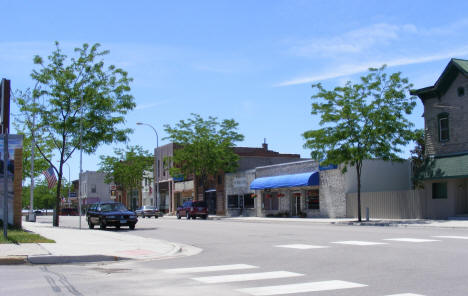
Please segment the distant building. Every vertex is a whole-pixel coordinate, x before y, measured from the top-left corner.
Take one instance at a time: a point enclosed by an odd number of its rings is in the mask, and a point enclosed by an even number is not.
[[[102,202],[115,200],[111,198],[111,185],[106,183],[105,182],[105,173],[101,172],[93,171],[84,171],[81,176],[82,186],[81,184],[83,203],[81,204],[90,204],[98,202]],[[78,185],[79,187],[79,180],[72,181],[74,185],[74,189],[77,197],[70,198],[75,204],[79,193]]]
[[[179,177],[174,177],[169,174],[171,163],[166,160],[173,156],[175,150],[181,148],[172,142],[166,145],[160,147],[155,152],[158,156],[158,162],[156,167],[159,173],[160,205],[160,210],[168,212],[174,212],[179,205],[180,207],[185,200],[205,200],[208,205],[209,214],[215,214],[222,215],[226,214],[225,195],[225,175],[223,171],[213,176],[209,176],[204,192],[198,181],[194,180],[193,176]],[[238,171],[248,170],[256,167],[300,160],[300,154],[283,154],[268,149],[268,145],[264,143],[261,148],[253,147],[234,147],[234,152],[239,155]],[[195,189],[197,185],[199,196],[195,197]],[[154,172],[156,177],[156,168]],[[155,191],[157,186],[154,186]]]

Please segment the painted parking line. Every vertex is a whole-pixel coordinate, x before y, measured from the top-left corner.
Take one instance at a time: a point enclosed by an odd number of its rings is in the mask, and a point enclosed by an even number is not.
[[[468,236],[434,236],[432,237],[439,238],[444,238],[455,239],[459,239],[468,240]]]
[[[300,249],[306,250],[307,249],[315,249],[324,248],[328,248],[329,246],[310,245],[306,244],[290,244],[288,245],[276,245],[275,247],[287,248]]]
[[[223,265],[205,266],[186,268],[182,268],[166,269],[163,271],[170,273],[178,274],[189,273],[200,273],[205,272],[224,271],[235,270],[250,269],[259,268],[256,266],[254,266],[246,264],[232,264],[230,265]]]
[[[245,293],[256,296],[279,295],[312,292],[327,291],[343,289],[357,288],[362,287],[366,287],[367,285],[356,283],[337,280],[329,280],[331,281],[308,282],[304,283],[270,286],[251,288],[238,289],[237,291]]]
[[[386,295],[389,296],[426,296],[421,294],[408,293],[404,293],[402,294],[398,294]]]
[[[394,238],[390,239],[385,239],[383,240],[392,241],[409,242],[415,243],[430,242],[434,242],[439,241],[441,240],[426,239],[408,238]]]
[[[332,243],[337,244],[354,245],[363,246],[378,245],[382,245],[387,243],[378,242],[362,241],[339,241],[337,242],[332,242]]]
[[[273,272],[252,273],[240,274],[236,274],[219,276],[197,277],[192,279],[200,282],[209,284],[220,283],[241,282],[246,281],[261,280],[270,279],[287,278],[294,277],[303,276],[303,274],[285,271],[275,271]]]

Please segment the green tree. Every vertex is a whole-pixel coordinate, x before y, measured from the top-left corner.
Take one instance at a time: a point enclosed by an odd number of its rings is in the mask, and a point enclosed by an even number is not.
[[[122,149],[114,149],[115,156],[100,156],[100,171],[104,172],[106,176],[106,182],[109,183],[113,182],[116,184],[121,186],[124,191],[129,192],[133,189],[137,189],[141,193],[143,175],[145,171],[150,171],[153,164],[153,157],[150,153],[139,146],[131,146],[126,148],[126,150]]]
[[[231,119],[226,119],[220,122],[214,117],[209,117],[205,121],[200,115],[192,114],[192,118],[180,121],[173,127],[166,125],[164,126],[165,130],[169,136],[165,138],[170,140],[182,148],[176,149],[171,160],[173,164],[170,169],[171,176],[183,174],[186,178],[193,175],[198,179],[204,191],[209,176],[214,175],[220,171],[229,172],[236,169],[238,160],[238,155],[233,152],[234,143],[244,140],[244,136],[237,132],[238,123]],[[195,195],[198,196],[198,191]]]
[[[403,116],[411,113],[416,104],[414,96],[407,96],[412,85],[408,82],[408,78],[400,78],[401,73],[386,74],[385,65],[380,68],[370,68],[368,74],[360,78],[360,83],[353,84],[349,81],[342,87],[336,87],[332,90],[325,90],[320,83],[311,86],[319,91],[313,96],[312,115],[321,115],[320,124],[323,128],[307,131],[302,134],[306,141],[303,147],[312,149],[311,155],[313,159],[319,160],[324,164],[342,164],[344,173],[348,166],[354,166],[357,172],[358,202],[358,218],[361,222],[361,201],[360,197],[361,185],[361,176],[363,160],[377,158],[392,161],[401,161],[399,155],[402,151],[402,147],[414,139],[413,124]]]
[[[419,129],[415,131],[415,138],[414,140],[416,144],[414,149],[410,151],[411,153],[412,168],[413,174],[412,178],[414,187],[420,189],[424,188],[423,183],[418,177],[419,174],[424,167],[426,158],[425,155],[425,135],[423,129]]]
[[[38,105],[33,98],[31,90],[27,89],[26,91],[16,90],[13,96],[13,100],[20,108],[20,113],[14,115],[14,120],[13,124],[18,134],[24,135],[23,142],[23,181],[32,176],[35,178],[41,175],[42,172],[49,167],[49,163],[40,155],[36,145],[39,146],[43,153],[50,159],[52,156],[52,140],[42,137],[43,131],[39,130],[34,121],[34,116],[37,116],[38,112]],[[32,140],[32,136],[34,132],[35,145],[34,150],[34,171],[31,175]]]
[[[55,205],[55,189],[49,189],[47,181],[45,179],[40,181],[35,184],[34,189],[34,207],[37,209],[52,209]],[[29,205],[30,198],[29,194],[30,186],[31,185],[23,187],[22,195],[22,204],[23,208],[27,208]],[[67,186],[62,186],[62,191],[66,191],[71,184],[67,184]]]
[[[31,77],[37,84],[37,88],[33,92],[33,96],[38,99],[38,115],[37,126],[43,133],[42,137],[53,142],[54,156],[58,161],[58,165],[54,164],[51,157],[47,156],[40,146],[36,145],[41,155],[54,169],[58,176],[58,185],[56,191],[55,210],[53,223],[54,227],[59,225],[58,213],[60,202],[63,168],[64,164],[80,146],[80,134],[82,135],[82,150],[86,153],[94,153],[100,144],[126,141],[131,130],[121,126],[125,121],[124,115],[135,106],[133,97],[130,93],[130,85],[131,79],[126,72],[112,65],[105,67],[103,57],[110,51],[100,49],[100,44],[89,45],[85,44],[80,48],[75,49],[76,57],[68,58],[62,51],[56,41],[56,48],[48,58],[47,65],[40,56],[34,56],[34,62],[39,68],[32,71]],[[28,106],[19,104],[21,109],[28,110]],[[83,132],[79,133],[81,124]]]

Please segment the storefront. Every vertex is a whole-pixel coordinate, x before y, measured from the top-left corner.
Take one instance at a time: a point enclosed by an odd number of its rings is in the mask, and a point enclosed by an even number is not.
[[[250,183],[255,179],[255,170],[248,170],[235,173],[229,173],[225,175],[226,207],[228,216],[257,216],[256,207],[256,203],[257,197],[254,191],[249,188]]]
[[[310,172],[258,178],[253,181],[250,186],[250,190],[255,190],[257,196],[261,198],[261,206],[257,211],[260,216],[295,217],[317,217],[321,216],[320,211],[320,195],[319,190],[320,180],[318,170]]]

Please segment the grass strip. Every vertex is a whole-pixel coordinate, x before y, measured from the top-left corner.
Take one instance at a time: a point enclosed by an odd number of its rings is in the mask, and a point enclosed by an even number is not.
[[[7,231],[7,239],[6,241],[3,235],[3,231],[0,235],[0,244],[19,243],[55,243],[55,241],[46,238],[41,236],[38,234],[31,232],[19,229],[12,229]]]

